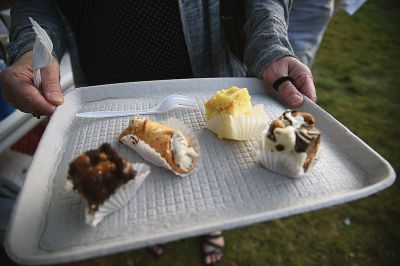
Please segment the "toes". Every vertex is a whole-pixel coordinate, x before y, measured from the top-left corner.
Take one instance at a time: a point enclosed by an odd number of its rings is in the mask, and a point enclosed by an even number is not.
[[[212,259],[213,263],[216,263],[217,261],[217,256],[215,255],[211,257],[213,258]]]
[[[208,265],[212,264],[213,263],[212,260],[212,256],[206,256],[205,259],[205,264]]]
[[[160,247],[159,246],[155,246],[157,247],[154,247],[154,250],[155,254],[159,256],[160,254],[161,256],[162,251]]]
[[[216,263],[222,260],[223,256],[223,254],[216,254],[218,255],[214,256],[215,262],[213,263]]]
[[[156,245],[154,246],[148,247],[148,250],[153,254],[158,257],[162,256],[164,252],[165,249],[163,245]]]
[[[205,257],[205,261],[204,259],[206,265],[213,265],[217,263],[222,260],[223,256],[223,254],[212,254],[214,255],[209,255]]]
[[[216,232],[215,234],[211,234],[206,236],[204,241],[203,244],[203,251],[204,261],[206,265],[214,265],[223,259],[223,252],[225,244],[224,239],[220,232]]]
[[[159,245],[155,247],[155,253],[159,256],[161,256],[163,254],[164,250],[163,246],[161,246]]]

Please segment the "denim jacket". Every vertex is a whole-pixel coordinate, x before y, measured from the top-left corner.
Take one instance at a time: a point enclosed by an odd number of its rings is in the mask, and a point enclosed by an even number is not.
[[[254,76],[261,77],[263,70],[276,60],[284,56],[295,56],[288,40],[287,31],[288,15],[292,0],[244,0],[239,2],[243,4],[244,14],[244,22],[243,29],[237,29],[238,35],[242,34],[245,41],[242,62],[232,53],[226,40],[222,28],[220,16],[220,0],[179,0],[179,5],[184,35],[187,46],[194,78],[205,77],[238,76]],[[66,48],[69,50],[74,74],[75,84],[82,87],[85,83],[83,74],[79,66],[79,59],[74,36],[66,20],[53,0],[17,0],[11,10],[11,28],[10,41],[8,48],[11,64],[23,54],[33,48],[35,37],[28,17],[32,17],[47,31],[53,43],[53,55],[60,60]]]

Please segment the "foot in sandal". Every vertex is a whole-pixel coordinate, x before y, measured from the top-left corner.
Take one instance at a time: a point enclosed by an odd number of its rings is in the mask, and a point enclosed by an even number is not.
[[[224,247],[225,245],[223,236],[221,231],[217,231],[205,236],[204,238],[203,247],[203,256],[205,265],[214,265],[222,260],[224,255]]]

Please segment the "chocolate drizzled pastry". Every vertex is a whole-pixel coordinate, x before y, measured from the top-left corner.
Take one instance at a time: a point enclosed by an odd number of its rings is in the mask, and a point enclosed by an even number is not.
[[[119,156],[109,143],[104,143],[98,149],[88,151],[74,159],[70,164],[69,169],[69,175],[67,178],[72,181],[73,189],[78,191],[88,202],[89,212],[94,213],[103,202],[109,198],[119,187],[125,184],[130,180],[135,178],[136,173],[131,164]]]
[[[272,152],[285,152],[293,158],[293,160],[302,165],[304,172],[309,171],[320,147],[320,131],[315,126],[315,119],[310,113],[295,111],[297,110],[288,110],[275,120],[271,124],[266,136],[266,147]]]

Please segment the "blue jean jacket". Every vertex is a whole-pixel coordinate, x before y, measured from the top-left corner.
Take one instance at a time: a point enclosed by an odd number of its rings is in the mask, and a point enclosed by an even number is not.
[[[243,29],[236,29],[239,34],[243,31],[245,42],[243,58],[243,63],[230,51],[229,46],[224,37],[220,19],[220,0],[179,0],[179,5],[184,35],[188,50],[194,78],[207,77],[238,76],[254,76],[261,77],[263,70],[276,60],[284,56],[295,56],[288,40],[287,32],[288,16],[291,0],[249,0],[243,1],[245,23]],[[74,35],[54,1],[50,0],[17,0],[11,10],[12,23],[8,48],[11,62],[15,62],[21,55],[33,48],[35,37],[28,17],[32,17],[47,31],[53,43],[53,55],[60,60],[65,50],[69,48],[74,75],[75,84],[80,87],[85,85],[84,76],[79,64],[79,60]]]

